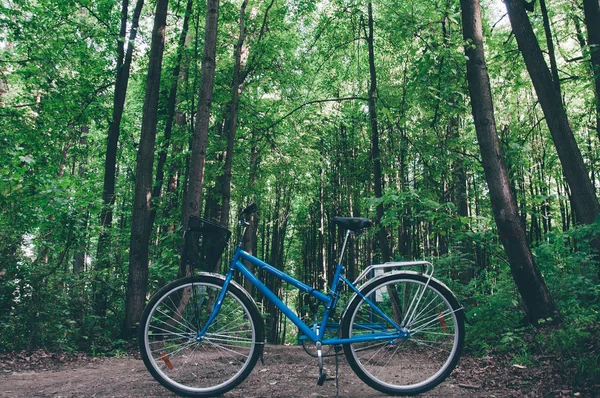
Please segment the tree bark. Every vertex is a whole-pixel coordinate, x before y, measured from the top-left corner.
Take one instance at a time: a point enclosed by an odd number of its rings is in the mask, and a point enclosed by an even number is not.
[[[221,217],[220,222],[223,226],[228,227],[229,221],[231,194],[232,167],[234,146],[237,124],[240,90],[242,82],[241,77],[242,60],[241,62],[242,51],[245,39],[245,10],[249,0],[244,0],[241,6],[239,24],[239,36],[234,51],[234,68],[231,92],[232,97],[228,107],[227,117],[225,123],[225,128],[227,139],[227,145],[223,175],[221,179],[221,194],[222,198],[221,209]]]
[[[557,310],[526,242],[525,235],[519,216],[501,151],[495,122],[493,104],[484,53],[481,14],[478,0],[461,0],[463,35],[466,43],[465,48],[467,59],[467,77],[471,99],[472,111],[486,179],[488,184],[492,207],[500,238],[506,252],[513,277],[526,308],[530,322],[536,324],[539,319],[557,318]]]
[[[596,129],[599,140],[600,138],[600,1],[596,0],[583,0],[584,12],[588,38],[587,43],[589,48],[592,67],[596,99]]]
[[[515,36],[540,103],[563,169],[565,177],[573,195],[573,204],[578,222],[585,224],[592,224],[600,212],[600,205],[596,196],[595,190],[587,172],[583,159],[568,121],[567,115],[546,63],[527,15],[522,0],[506,0],[505,2]]]
[[[372,147],[371,154],[373,163],[374,183],[375,198],[382,198],[383,186],[379,142],[379,133],[378,129],[376,105],[377,85],[376,70],[374,56],[374,34],[373,21],[372,2],[368,1],[368,30],[367,37],[369,60],[370,82],[368,100],[368,104],[371,133],[371,143]],[[386,262],[390,261],[390,251],[386,228],[381,225],[377,233],[381,254],[381,261]],[[376,211],[379,222],[383,219],[384,211],[383,204],[381,202],[377,207]]]
[[[551,70],[552,78],[559,96],[561,96],[561,87],[559,78],[557,62],[556,61],[556,57],[552,35],[551,27],[545,0],[539,0],[541,10],[543,19],[543,23],[546,39],[547,47]]]
[[[190,215],[199,216],[201,208],[208,134],[212,103],[215,71],[219,5],[219,0],[207,0],[207,8],[205,22],[204,47],[201,68],[201,78],[196,115],[196,121],[191,142],[191,154],[188,172],[187,185],[182,206],[182,216],[183,232],[187,229]],[[193,270],[186,270],[186,263],[182,261],[181,273],[188,274]]]
[[[78,209],[79,219],[79,230],[82,231],[77,238],[75,253],[73,257],[73,273],[76,275],[81,275],[85,270],[85,262],[87,247],[87,242],[89,238],[87,231],[89,220],[89,209],[82,207]],[[79,145],[83,147],[87,146],[87,136],[89,133],[89,126],[83,125],[80,130]],[[85,166],[85,161],[81,158],[78,168],[78,172],[79,177],[83,177],[86,171]]]
[[[318,289],[322,290],[326,289],[329,279],[329,273],[326,259],[325,238],[325,212],[324,205],[325,201],[324,197],[325,193],[325,174],[323,157],[321,157],[321,162],[322,166],[319,167],[319,213],[319,220],[317,244],[318,248],[317,260],[318,266]],[[323,142],[321,137],[321,143]]]
[[[133,13],[126,54],[123,57],[127,22],[128,6],[128,0],[123,0],[121,14],[121,25],[117,49],[118,55],[113,103],[113,112],[108,134],[104,170],[103,195],[103,207],[100,218],[100,233],[98,242],[96,271],[105,273],[110,267],[110,260],[108,256],[110,245],[110,230],[112,226],[115,197],[116,166],[117,158],[118,141],[120,133],[120,128],[124,107],[130,72],[135,40],[141,12],[145,0],[138,0]],[[100,276],[94,283],[93,289],[94,299],[94,313],[103,319],[106,313],[107,299],[104,277]]]
[[[252,214],[249,220],[249,226],[244,237],[244,250],[252,255],[257,255],[257,238],[259,218],[259,214]],[[257,178],[259,162],[260,162],[257,144],[257,139],[255,131],[253,129],[251,138],[252,146],[250,157],[250,163],[248,181],[248,187],[250,191],[254,191]],[[244,288],[252,294],[253,290],[253,286],[249,279],[244,281]],[[254,271],[254,266],[250,262],[245,265],[252,271]]]
[[[185,166],[178,162],[173,162],[169,165],[167,192],[168,198],[164,207],[163,216],[165,220],[170,220],[166,228],[171,232],[175,230],[175,224],[172,220],[172,214],[179,211],[180,205],[179,199],[177,193],[178,188],[180,185],[180,176],[184,174]],[[183,134],[187,128],[191,129],[191,125],[189,125],[186,111],[182,105],[187,97],[187,90],[182,90],[181,87],[177,90],[177,95],[175,107],[175,119],[176,133]],[[183,87],[187,88],[187,84],[189,73],[190,57],[186,56],[182,61],[181,69],[179,75],[179,79]],[[172,144],[171,153],[172,151],[172,158],[175,158],[182,153],[183,147],[176,139]],[[188,46],[192,35],[187,35],[186,40],[185,47]]]
[[[152,198],[156,199],[161,197],[161,193],[164,182],[164,170],[167,158],[167,150],[171,143],[172,132],[173,128],[173,123],[175,119],[178,88],[180,81],[180,73],[182,69],[183,58],[186,45],[186,41],[189,25],[189,20],[192,12],[193,0],[188,0],[185,12],[182,29],[178,45],[175,66],[172,73],[172,78],[167,108],[167,115],[165,123],[165,127],[164,138],[159,152],[156,173],[155,183],[152,192]],[[153,225],[156,214],[156,208],[153,208],[151,213],[150,226]]]
[[[165,40],[168,0],[157,0],[154,24],[150,52],[142,119],[141,134],[137,157],[134,201],[131,228],[128,281],[125,305],[125,317],[122,333],[126,339],[134,335],[136,325],[144,309],[148,275],[149,243],[152,230],[152,182],[157,123],[161,71]]]
[[[269,252],[268,262],[277,268],[283,270],[284,266],[284,246],[288,220],[290,203],[289,190],[282,186],[281,182],[277,180],[275,188],[276,193],[272,221],[273,228],[272,233],[272,241]],[[266,323],[267,335],[267,342],[274,344],[281,344],[280,335],[279,321],[281,317],[281,313],[269,299],[265,304],[267,311]],[[281,279],[269,273],[266,278],[266,285],[271,291],[280,296],[281,288]]]

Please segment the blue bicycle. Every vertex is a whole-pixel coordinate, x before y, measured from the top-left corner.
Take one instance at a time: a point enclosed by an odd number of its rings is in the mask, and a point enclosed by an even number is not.
[[[335,217],[332,221],[347,232],[329,292],[318,291],[242,250],[241,244],[247,225],[246,216],[256,211],[256,205],[250,205],[240,213],[241,236],[226,275],[203,273],[177,280],[163,287],[150,300],[141,318],[139,329],[141,357],[152,376],[165,387],[180,395],[202,397],[220,395],[236,387],[247,377],[262,356],[264,344],[264,325],[261,313],[252,297],[233,279],[234,273],[239,272],[296,325],[305,338],[314,343],[320,371],[318,383],[322,384],[326,377],[323,367],[322,347],[341,346],[351,368],[369,386],[388,395],[415,395],[431,389],[443,381],[457,365],[464,342],[464,310],[452,293],[443,283],[433,278],[433,265],[425,261],[388,263],[368,266],[354,282],[346,279],[342,262],[348,239],[353,234],[357,234],[371,226],[371,221],[365,218]],[[324,308],[322,318],[313,325],[306,324],[250,271],[244,261],[281,279],[318,301]],[[231,232],[216,224],[198,218],[196,224],[189,230],[204,233],[204,244],[210,245],[210,236],[220,236],[225,243]],[[336,324],[335,333],[331,332],[331,320],[343,290],[353,294]],[[375,269],[382,274],[372,278]]]

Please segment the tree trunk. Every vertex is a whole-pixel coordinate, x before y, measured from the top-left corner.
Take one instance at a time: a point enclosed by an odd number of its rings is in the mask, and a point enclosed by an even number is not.
[[[557,310],[526,242],[525,233],[522,227],[501,151],[495,121],[491,92],[484,54],[481,15],[478,0],[461,0],[463,31],[464,40],[468,43],[465,49],[467,60],[467,75],[474,121],[494,215],[501,241],[505,249],[513,277],[526,307],[530,321],[535,324],[540,319],[553,318],[557,317]]]
[[[325,199],[324,197],[325,193],[325,173],[324,166],[319,166],[319,217],[318,238],[317,242],[318,248],[318,253],[317,260],[319,268],[319,284],[317,285],[320,290],[326,289],[329,279],[328,265],[326,259],[325,236],[325,211],[324,207]],[[324,162],[320,163],[324,165]]]
[[[89,237],[87,232],[90,214],[88,209],[83,207],[78,209],[79,219],[79,225],[77,229],[81,231],[76,238],[76,246],[73,261],[73,273],[76,275],[81,275],[85,270],[85,261],[88,244],[87,243]],[[90,130],[88,126],[85,125],[80,128],[79,146],[83,147],[87,146],[87,136]],[[77,174],[78,172],[79,177],[84,177],[86,171],[84,159],[81,159],[79,164]]]
[[[559,77],[553,40],[552,35],[551,27],[545,0],[539,0],[543,19],[543,23],[546,39],[548,54],[550,62],[552,78],[559,96],[561,96],[561,87]]]
[[[369,115],[371,130],[371,140],[372,150],[371,154],[373,163],[374,189],[376,198],[382,198],[383,184],[383,179],[381,167],[379,140],[376,105],[377,87],[376,70],[374,56],[374,34],[373,21],[372,2],[368,1],[368,31],[367,38],[369,59],[370,81],[368,100]],[[382,263],[389,262],[391,258],[389,245],[386,228],[380,224],[377,236],[379,244]],[[387,290],[393,303],[392,307],[395,319],[400,324],[402,317],[398,309],[400,308],[391,288],[388,286]],[[376,209],[377,217],[379,224],[383,218],[384,212],[383,203],[379,203]]]
[[[144,308],[148,276],[149,243],[152,230],[152,182],[157,123],[158,105],[161,73],[165,39],[168,4],[168,0],[157,0],[154,24],[150,52],[142,119],[141,134],[137,157],[134,200],[131,229],[128,283],[125,304],[125,318],[122,333],[126,339],[134,335],[136,325]]]
[[[252,214],[249,221],[249,226],[244,237],[244,250],[252,255],[257,255],[257,237],[259,221],[259,214]],[[257,145],[255,132],[253,129],[252,134],[252,147],[250,157],[250,163],[248,181],[248,186],[250,190],[254,190],[257,177],[259,160],[259,155]],[[252,294],[253,290],[253,286],[249,279],[244,281],[244,288]],[[254,267],[250,262],[245,265],[252,271],[254,271]]]
[[[152,198],[156,199],[161,197],[161,193],[163,185],[164,175],[164,170],[167,158],[167,150],[171,143],[171,139],[174,119],[175,119],[178,88],[180,82],[179,78],[182,67],[183,58],[185,50],[187,34],[189,25],[189,20],[191,15],[193,0],[188,0],[185,12],[182,29],[178,45],[175,66],[172,73],[172,78],[167,107],[167,117],[165,123],[165,127],[164,138],[159,152],[156,173],[155,183],[152,192]],[[156,208],[153,208],[151,213],[150,226],[153,225],[156,214]]]
[[[171,216],[174,211],[178,211],[180,206],[177,190],[180,184],[180,177],[183,173],[184,166],[179,162],[173,162],[169,165],[167,192],[168,199],[164,207],[163,216],[165,220],[169,220],[169,224],[167,225],[167,229],[172,232],[176,229]],[[176,133],[183,134],[188,127],[187,114],[182,105],[187,97],[187,92],[180,87],[177,91],[177,96],[175,106],[175,119]],[[182,61],[179,77],[182,86],[187,87],[187,82],[188,78],[190,57],[186,56]],[[182,152],[183,147],[177,140],[173,140],[171,149],[172,153],[171,158],[176,158]],[[192,36],[187,34],[184,46],[187,47]]]
[[[284,247],[290,203],[289,190],[282,186],[281,182],[277,180],[275,188],[275,206],[273,210],[272,224],[273,226],[272,235],[272,241],[269,252],[268,263],[281,270],[284,270]],[[281,317],[281,313],[271,301],[266,302],[267,314],[266,324],[267,332],[267,342],[274,344],[280,344],[280,336],[279,321]],[[266,284],[269,289],[280,297],[282,280],[269,273],[266,278]]]
[[[196,115],[196,121],[191,142],[191,154],[188,172],[187,185],[182,205],[183,231],[187,229],[190,215],[200,216],[206,157],[206,151],[213,94],[216,58],[216,52],[219,6],[219,0],[207,0],[207,8],[205,22],[204,47],[201,68],[201,78]],[[194,271],[185,269],[186,265],[182,260],[181,273],[188,274]]]
[[[230,206],[233,153],[237,124],[238,112],[240,89],[242,82],[240,78],[240,73],[242,65],[241,56],[245,38],[245,10],[249,0],[244,0],[241,6],[239,24],[239,34],[238,41],[234,50],[234,60],[235,58],[232,86],[231,92],[232,98],[229,104],[225,124],[225,128],[227,139],[227,148],[225,158],[225,162],[221,184],[222,207],[220,224],[228,228],[229,220]]]
[[[578,221],[585,224],[593,223],[600,211],[600,205],[596,196],[594,187],[590,179],[572,131],[558,91],[557,91],[525,10],[522,0],[506,0],[505,2],[516,39],[532,81],[543,111],[567,181],[572,192],[574,209]]]
[[[103,207],[100,218],[100,233],[98,242],[96,270],[105,274],[110,267],[110,261],[108,254],[110,246],[110,230],[112,226],[113,216],[113,208],[115,199],[116,161],[120,128],[124,107],[135,41],[139,24],[139,17],[145,0],[138,0],[134,9],[126,54],[123,58],[127,21],[128,0],[123,0],[121,15],[121,25],[117,49],[118,55],[113,106],[112,120],[109,127],[105,160],[103,190]],[[94,313],[103,319],[106,313],[107,299],[104,276],[100,276],[94,283],[93,289],[94,299]]]
[[[583,0],[585,23],[587,30],[588,37],[587,44],[589,48],[594,80],[596,100],[596,129],[599,140],[600,138],[600,2],[597,0]]]
[[[371,141],[372,149],[371,153],[373,164],[375,198],[381,198],[383,189],[379,142],[379,137],[376,108],[377,85],[376,72],[374,57],[374,34],[373,23],[372,2],[368,1],[368,29],[367,38],[369,58],[370,84],[368,99],[368,105],[371,130]],[[381,261],[386,262],[390,261],[390,251],[386,228],[380,225],[377,235],[380,247],[381,255]],[[385,211],[381,202],[377,207],[376,211],[378,220],[381,222]]]

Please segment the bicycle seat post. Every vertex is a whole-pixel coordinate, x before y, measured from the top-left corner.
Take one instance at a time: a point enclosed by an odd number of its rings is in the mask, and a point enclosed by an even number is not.
[[[342,264],[343,258],[346,248],[349,237],[352,233],[352,231],[348,229],[346,232],[346,234],[342,248],[339,259],[338,264]]]

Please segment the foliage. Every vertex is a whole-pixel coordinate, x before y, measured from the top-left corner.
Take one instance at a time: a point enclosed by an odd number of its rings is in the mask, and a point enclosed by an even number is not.
[[[377,227],[352,242],[346,262],[350,280],[379,257],[376,229],[385,228],[395,260],[429,259],[436,265],[436,275],[454,290],[469,313],[468,348],[471,353],[505,352],[534,363],[540,355],[554,355],[582,381],[598,378],[599,262],[590,244],[599,226],[577,226],[557,154],[501,4],[484,0],[486,51],[501,145],[522,220],[537,263],[562,314],[562,326],[537,329],[529,326],[496,232],[469,103],[458,0],[412,1],[380,0],[373,3],[375,24],[376,99],[384,193],[375,199],[368,104],[369,58],[366,37],[367,5],[356,1],[278,1],[251,2],[247,8],[243,74],[232,170],[232,215],[252,200],[258,205],[256,253],[311,285],[322,289],[331,277],[343,236],[329,220],[335,215],[372,217]],[[133,191],[153,5],[149,2],[143,9],[119,139],[112,229],[100,231],[106,138],[111,121],[122,6],[117,1],[9,0],[0,3],[0,300],[0,351],[43,348],[54,350],[104,352],[122,349],[125,342],[119,340],[124,311]],[[153,203],[156,212],[150,249],[148,295],[177,276],[182,242],[181,202],[186,186],[189,141],[193,130],[202,48],[204,9],[194,2],[188,40],[179,65],[177,45],[182,28],[185,2],[171,2],[161,85],[157,145],[166,147],[165,178]],[[599,137],[596,132],[595,98],[582,9],[572,2],[560,0],[549,5],[565,107],[591,177],[598,186]],[[235,46],[241,2],[221,1],[214,97],[207,152],[203,216],[219,219]],[[164,135],[174,69],[182,68],[177,83],[177,119],[170,142]],[[302,315],[310,317],[308,309],[286,286],[272,285]],[[268,330],[289,342],[295,341],[293,326],[280,319]],[[541,18],[537,10],[529,15],[543,48],[547,48]],[[98,316],[94,307],[99,294],[107,297],[106,316]],[[99,254],[98,244],[101,233],[110,238],[109,251]],[[384,216],[376,220],[376,206],[383,204]],[[96,267],[105,258],[109,269]]]
[[[468,349],[479,355],[491,353],[511,354],[522,365],[533,365],[550,357],[557,371],[574,381],[576,386],[587,386],[590,380],[595,380],[599,377],[598,368],[599,363],[598,328],[600,324],[600,291],[598,287],[596,270],[588,265],[594,263],[589,251],[564,250],[568,241],[575,238],[588,237],[598,229],[595,225],[575,228],[565,233],[556,233],[548,237],[548,241],[535,249],[536,259],[544,275],[558,306],[562,319],[559,326],[555,326],[555,320],[550,319],[538,329],[526,324],[525,315],[520,306],[506,268],[497,278],[506,286],[496,286],[496,294],[474,294],[475,301],[467,305],[470,324],[469,330]]]

